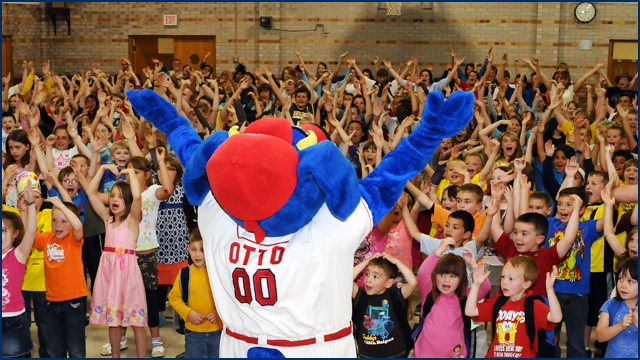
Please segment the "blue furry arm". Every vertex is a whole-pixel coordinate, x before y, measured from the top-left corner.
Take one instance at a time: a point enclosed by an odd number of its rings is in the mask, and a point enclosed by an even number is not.
[[[372,214],[374,226],[386,215],[396,203],[401,195],[406,183],[422,171],[443,139],[454,136],[460,131],[471,121],[473,114],[474,94],[459,91],[452,94],[445,103],[442,92],[431,92],[428,96],[420,124],[410,136],[401,141],[396,149],[385,156],[379,166],[370,174],[359,182],[360,190],[363,198],[367,203]]]
[[[229,137],[227,131],[217,131],[205,139],[199,147],[195,149],[190,159],[187,163],[183,163],[185,166],[185,171],[183,177],[183,184],[187,198],[192,205],[199,206],[210,191],[210,185],[207,176],[206,166],[210,158],[217,148]]]

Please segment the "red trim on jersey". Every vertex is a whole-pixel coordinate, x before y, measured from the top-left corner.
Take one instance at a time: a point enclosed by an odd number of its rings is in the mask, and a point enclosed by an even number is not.
[[[316,338],[309,338],[311,339],[299,340],[292,341],[290,340],[267,340],[267,345],[285,347],[293,347],[311,345],[316,344]],[[349,326],[342,329],[332,334],[324,335],[324,341],[326,342],[333,341],[352,335],[352,325],[350,324]],[[248,336],[236,333],[232,331],[225,327],[225,332],[230,336],[237,339],[244,341],[248,343],[258,345],[258,338]]]
[[[361,199],[361,204],[362,202],[364,206],[365,204],[365,208],[367,211],[367,213],[370,219],[370,221],[372,224],[373,227],[374,223],[373,225],[372,215],[368,207],[368,206],[364,200],[365,199]]]
[[[266,246],[264,247],[269,247],[287,243],[290,241],[286,241],[272,244],[266,244],[260,243],[250,239],[243,237],[241,237],[239,233],[240,227],[241,226],[237,225],[237,235],[238,239],[240,239],[248,241],[257,245]]]

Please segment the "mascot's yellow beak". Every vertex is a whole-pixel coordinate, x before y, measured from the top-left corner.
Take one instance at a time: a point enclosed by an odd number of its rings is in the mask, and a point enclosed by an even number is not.
[[[236,126],[231,127],[228,132],[228,136],[231,137],[235,135],[239,134],[239,126],[235,125]]]
[[[316,134],[312,131],[310,131],[306,132],[308,133],[307,137],[297,142],[296,146],[298,150],[302,150],[310,146],[314,145],[318,143]],[[239,126],[235,125],[236,126],[231,127],[228,132],[228,136],[231,137],[240,133],[239,130]]]
[[[308,131],[308,136],[304,139],[300,140],[295,146],[299,149],[297,150],[302,150],[310,146],[317,144],[317,137],[313,131]]]

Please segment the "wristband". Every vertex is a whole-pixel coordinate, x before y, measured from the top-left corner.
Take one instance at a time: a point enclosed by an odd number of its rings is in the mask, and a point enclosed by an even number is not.
[[[25,204],[28,206],[32,205],[36,202],[35,198],[33,201],[29,202],[28,203],[25,199]]]
[[[205,82],[204,81],[198,86],[202,87],[205,86]]]

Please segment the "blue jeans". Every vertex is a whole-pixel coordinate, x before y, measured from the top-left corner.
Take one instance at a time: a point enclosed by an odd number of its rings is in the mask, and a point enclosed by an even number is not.
[[[558,340],[556,347],[556,357],[561,358],[560,339],[560,335],[562,323],[566,324],[567,344],[567,358],[586,358],[586,351],[584,343],[584,335],[587,324],[588,306],[588,294],[578,294],[556,293],[557,297],[559,301],[563,316],[562,322],[558,324],[555,329],[555,335]]]
[[[86,358],[85,329],[85,304],[83,298],[75,299],[57,302],[51,301],[47,301],[46,317],[47,325],[47,350],[50,356],[54,358],[66,358],[68,352],[68,357],[73,358]]]
[[[26,311],[21,314],[16,316],[2,318],[2,357],[21,357],[30,353],[34,346],[32,341],[29,327],[30,323],[28,314]]]
[[[46,291],[23,291],[22,292],[25,303],[25,309],[29,317],[31,313],[31,301],[33,300],[34,317],[37,328],[38,341],[39,343],[38,354],[40,358],[49,358],[47,350],[46,320]]]
[[[194,332],[188,329],[185,329],[185,358],[219,358],[219,348],[221,335],[222,331],[220,330],[213,332]]]

